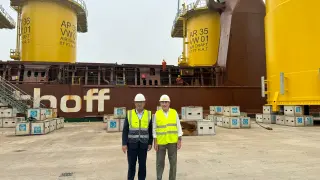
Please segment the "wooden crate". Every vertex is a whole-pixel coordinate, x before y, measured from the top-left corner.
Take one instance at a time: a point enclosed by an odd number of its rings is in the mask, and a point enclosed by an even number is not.
[[[183,134],[183,136],[196,136],[198,135],[197,126],[197,121],[183,121],[179,122],[181,123]]]

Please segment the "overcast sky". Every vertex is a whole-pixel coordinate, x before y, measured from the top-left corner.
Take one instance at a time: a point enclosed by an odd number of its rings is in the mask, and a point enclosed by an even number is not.
[[[78,33],[77,54],[77,61],[80,62],[121,63],[136,64],[161,64],[163,58],[166,59],[167,63],[177,65],[177,59],[182,51],[182,40],[177,38],[171,38],[170,34],[177,8],[177,0],[95,0],[85,0],[88,11],[88,33]],[[10,48],[14,49],[16,44],[16,30],[8,30],[2,29],[0,32],[0,60],[10,60],[9,54]],[[11,0],[0,0],[0,3],[16,21],[16,14],[9,6]],[[187,0],[188,3],[196,0]]]

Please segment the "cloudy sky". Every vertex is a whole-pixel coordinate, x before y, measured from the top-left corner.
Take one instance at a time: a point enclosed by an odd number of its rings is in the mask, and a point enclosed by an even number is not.
[[[160,64],[163,58],[166,59],[167,63],[176,65],[178,56],[182,53],[182,39],[171,38],[170,33],[173,22],[177,9],[177,0],[139,0],[135,1],[131,0],[85,0],[88,10],[88,33],[78,34],[77,53],[77,61],[80,62],[118,63],[139,64]],[[16,30],[6,30],[2,29],[0,32],[0,60],[9,60],[9,54],[10,48],[15,48],[16,40]],[[16,14],[9,6],[11,0],[0,0],[0,3],[16,21]],[[188,3],[196,0],[187,0]]]

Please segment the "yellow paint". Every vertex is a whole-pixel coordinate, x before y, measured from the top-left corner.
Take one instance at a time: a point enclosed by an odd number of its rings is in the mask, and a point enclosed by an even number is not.
[[[306,2],[300,0],[266,0],[267,9],[267,13],[265,18],[265,22],[267,62],[267,92],[268,104],[277,105],[311,105],[320,104],[320,76],[319,72],[320,64],[319,57],[320,35],[319,11],[320,1],[318,0],[312,0],[306,1],[310,5],[306,9]],[[284,94],[281,94],[280,87],[280,73],[284,72]]]
[[[21,30],[22,34],[21,37],[22,45],[21,52],[22,54],[21,61],[32,61],[55,62],[69,62],[74,63],[76,60],[77,27],[77,20],[76,13],[68,7],[53,1],[44,1],[36,0],[34,1],[27,1],[22,10],[22,22]]]
[[[220,35],[220,17],[219,13],[212,11],[205,11],[191,16],[187,21],[187,36],[188,40],[187,51],[187,64],[190,66],[211,66],[217,63],[218,51]]]

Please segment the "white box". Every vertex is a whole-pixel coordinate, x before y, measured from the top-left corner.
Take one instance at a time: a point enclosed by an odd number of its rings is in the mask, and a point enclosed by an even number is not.
[[[49,126],[50,133],[51,131],[52,133],[55,129],[56,131],[57,121],[54,117],[53,119],[48,120],[50,121]]]
[[[64,126],[64,122],[66,120],[62,117],[58,118],[60,119],[60,124],[61,122],[60,127],[61,128],[65,127]]]
[[[305,116],[305,126],[313,126],[314,124],[313,116]]]
[[[124,131],[123,130],[124,124],[125,119],[120,119],[120,132]]]
[[[224,106],[223,109],[223,115],[226,116],[240,116],[240,107],[238,106]]]
[[[295,121],[295,126],[302,127],[300,126],[305,126],[305,121],[303,116],[296,116],[295,119],[296,123]]]
[[[120,123],[119,119],[109,119],[107,123],[107,132],[119,132],[120,130]]]
[[[256,114],[256,122],[262,123],[263,121],[263,114]]]
[[[243,128],[250,128],[251,126],[251,124],[250,117],[241,117],[240,120],[240,127]]]
[[[61,119],[59,118],[55,118],[56,120],[56,129],[60,129],[61,127]]]
[[[270,124],[276,124],[276,115],[268,114],[263,114],[263,123]]]
[[[223,118],[225,122],[224,125],[224,127],[232,129],[236,129],[240,128],[241,124],[240,126],[240,118],[238,117],[225,117]]]
[[[53,109],[44,109],[44,113],[46,114],[44,114],[47,119],[52,118],[53,118]]]
[[[215,135],[215,126],[213,121],[207,120],[201,120],[197,122],[197,125],[198,135]]]
[[[210,111],[210,114],[217,115],[223,115],[224,111],[223,110],[223,106],[211,106],[209,107]]]
[[[32,122],[31,125],[31,134],[34,135],[41,135],[46,134],[50,132],[50,121],[48,120],[44,120],[46,121],[42,121]]]
[[[276,124],[281,125],[285,125],[285,116],[283,115],[277,115],[276,118]]]
[[[223,121],[224,122],[223,120],[223,116],[218,116],[216,117],[217,121],[217,126],[222,127],[223,127],[223,123],[224,125]]]
[[[206,119],[213,121],[216,126],[217,124],[217,117],[219,117],[211,114],[207,116],[209,117]]]
[[[16,112],[14,112],[14,109],[10,108],[1,108],[0,111],[0,117],[15,117],[16,116]]]
[[[114,116],[111,114],[106,114],[108,115],[104,115],[103,118],[103,122],[106,123],[107,123],[108,119],[114,119]]]
[[[17,123],[20,122],[24,122],[25,121],[25,117],[15,117],[17,121]]]
[[[189,106],[187,107],[182,107],[181,110],[181,116],[183,120],[202,120],[203,118],[203,107],[197,106]]]
[[[304,114],[303,111],[303,106],[284,106],[284,115],[289,116],[300,116]]]
[[[126,107],[114,107],[114,118],[118,118],[119,119],[127,117],[126,116]]]
[[[15,128],[17,123],[17,119],[13,117],[5,117],[7,118],[2,118],[2,127],[5,128]]]
[[[291,116],[285,116],[285,125],[288,126],[296,126],[296,124],[295,117]]]
[[[42,108],[40,109],[28,109],[27,117],[29,118],[30,117],[35,118],[38,122],[39,120],[43,120],[47,119],[46,114],[48,113],[47,110],[48,109]]]
[[[15,135],[30,135],[31,131],[30,132],[31,128],[31,123],[29,122],[19,122],[16,124]]]
[[[274,114],[277,113],[272,111],[272,106],[268,105],[264,106],[263,107],[263,114]]]
[[[52,118],[57,118],[57,109],[52,109]]]

